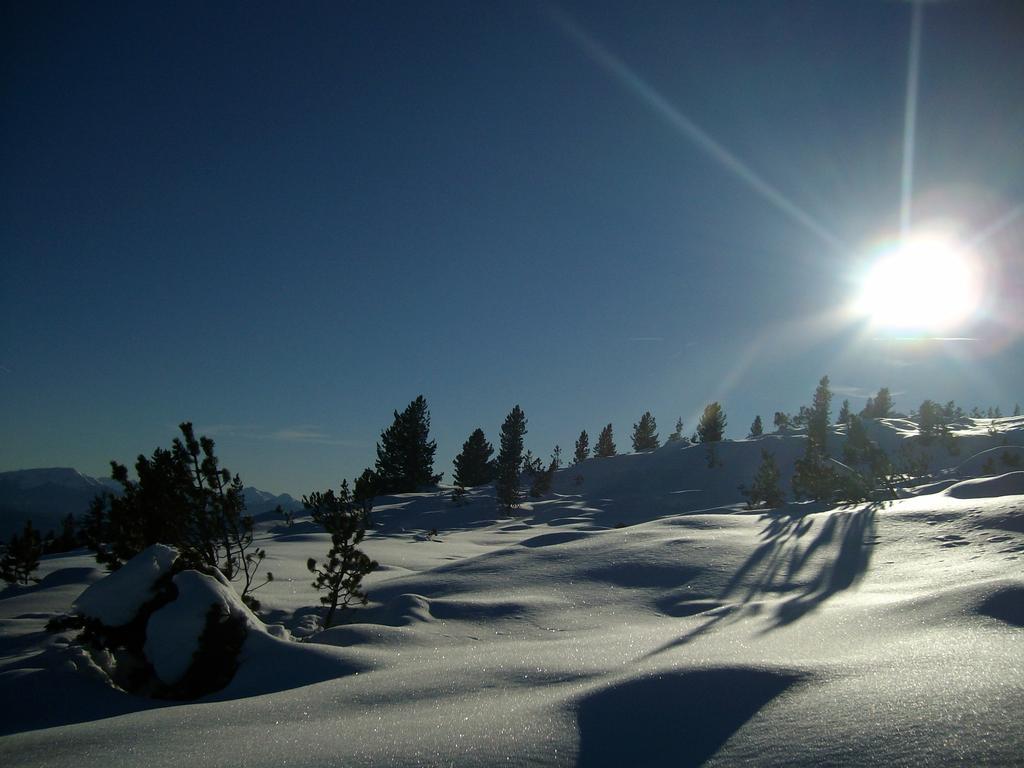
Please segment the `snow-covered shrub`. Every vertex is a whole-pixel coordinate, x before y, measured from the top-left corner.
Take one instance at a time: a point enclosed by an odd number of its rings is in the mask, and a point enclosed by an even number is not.
[[[87,588],[73,605],[74,615],[49,627],[56,630],[77,627],[84,629],[79,639],[88,649],[115,686],[132,693],[165,699],[192,699],[223,688],[231,680],[237,668],[242,646],[250,629],[263,629],[258,619],[249,611],[221,572],[215,568],[206,573],[187,568],[175,549],[157,543],[137,555],[111,574]]]

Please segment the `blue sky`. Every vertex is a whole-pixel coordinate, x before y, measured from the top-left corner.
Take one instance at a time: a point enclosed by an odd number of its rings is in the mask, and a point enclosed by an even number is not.
[[[1008,409],[1024,398],[1020,313],[1024,186],[1024,10],[1018,2],[930,3],[924,6],[913,166],[913,221],[943,220],[972,236],[1003,220],[976,249],[991,274],[985,310],[950,335],[970,341],[905,342],[834,320],[872,243],[899,227],[911,6],[901,2],[694,2],[683,3],[187,3],[149,4],[4,3],[0,25],[0,252],[3,256],[0,286],[0,469],[69,465],[94,475],[170,441],[185,418],[216,439],[223,463],[260,488],[298,493],[337,484],[372,463],[379,431],[417,394],[427,396],[438,446],[436,470],[451,476],[451,459],[476,425],[494,442],[505,414],[518,402],[529,417],[528,447],[540,456],[612,421],[620,450],[628,449],[631,426],[649,408],[665,436],[680,415],[690,432],[704,403],[719,398],[729,417],[728,437],[743,437],[752,419],[807,403],[822,373],[859,408],[865,394],[889,385],[904,411],[929,398]]]

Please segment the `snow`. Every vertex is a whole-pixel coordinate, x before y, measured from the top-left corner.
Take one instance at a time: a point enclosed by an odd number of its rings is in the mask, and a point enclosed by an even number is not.
[[[943,492],[947,495],[959,499],[973,499],[1024,494],[1024,471],[1017,471],[993,477],[985,477],[965,480],[955,484]]]
[[[184,571],[174,576],[173,581],[179,593],[175,599],[152,614],[147,622],[144,652],[146,657],[152,664],[158,678],[168,685],[178,682],[188,670],[206,624],[207,615],[212,607],[218,606],[223,616],[229,616],[240,607],[244,607],[232,588],[223,584],[213,577],[194,571]]]
[[[671,445],[645,455],[593,460],[558,473],[552,496],[526,502],[513,519],[500,515],[489,490],[473,490],[468,505],[455,507],[445,494],[409,494],[380,499],[364,547],[383,567],[365,579],[371,605],[343,613],[339,627],[310,635],[319,607],[304,560],[325,555],[329,538],[299,517],[291,529],[268,521],[257,537],[276,580],[260,591],[264,619],[286,626],[248,633],[237,675],[226,688],[195,703],[167,706],[112,691],[61,636],[41,633],[46,618],[62,611],[97,573],[84,552],[44,560],[38,587],[0,593],[0,756],[5,765],[174,766],[193,760],[211,765],[640,765],[1020,765],[1022,750],[1024,579],[1024,491],[1017,471],[986,479],[938,473],[896,501],[841,507],[801,502],[768,512],[745,510],[735,488],[751,480],[764,447],[774,452],[781,469],[803,452],[804,438],[798,434],[720,444],[721,466],[708,469],[704,447]],[[1022,437],[1019,425],[989,434],[987,421],[968,430],[971,447],[947,465]],[[173,647],[178,631],[171,620],[151,634]],[[896,445],[916,434],[872,424]],[[203,593],[230,597],[210,578]],[[197,617],[204,600],[186,600]]]
[[[160,577],[169,572],[177,557],[175,549],[156,543],[142,552],[104,579],[93,584],[84,591],[74,603],[74,610],[87,617],[95,619],[108,626],[114,627],[126,625],[134,618],[139,608],[153,598],[152,587]]]

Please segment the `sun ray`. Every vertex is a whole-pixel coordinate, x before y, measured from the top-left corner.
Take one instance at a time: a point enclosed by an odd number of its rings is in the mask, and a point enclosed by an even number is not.
[[[903,144],[903,157],[901,177],[901,195],[900,228],[902,238],[906,238],[911,228],[915,150],[915,146],[921,42],[921,33],[923,17],[923,6],[920,0],[914,0],[912,7],[910,38],[908,48],[907,76],[905,106]]]
[[[804,210],[769,183],[672,104],[666,98],[584,29],[562,9],[548,5],[548,14],[578,47],[623,85],[636,97],[676,128],[681,135],[789,217],[809,230],[836,250],[845,251],[846,245]]]

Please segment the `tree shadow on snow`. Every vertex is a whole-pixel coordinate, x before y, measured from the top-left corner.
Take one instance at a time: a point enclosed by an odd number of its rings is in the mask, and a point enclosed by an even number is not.
[[[613,685],[588,695],[577,707],[580,742],[577,765],[586,768],[597,766],[654,766],[669,765],[687,768],[699,766],[718,751],[725,742],[764,706],[802,678],[797,674],[740,667],[729,667],[668,673]]]
[[[652,656],[689,642],[706,633],[722,622],[760,611],[764,600],[783,598],[767,630],[792,623],[815,609],[834,595],[855,585],[867,570],[876,538],[875,517],[879,504],[871,504],[851,510],[839,509],[824,517],[792,514],[791,509],[771,511],[760,517],[766,524],[761,533],[762,542],[734,574],[713,605],[721,607],[707,611],[708,621],[647,655]],[[686,605],[662,606],[662,610],[675,615],[687,615]],[[688,615],[702,613],[695,610]]]

